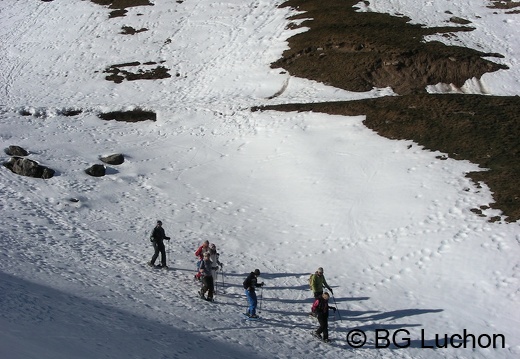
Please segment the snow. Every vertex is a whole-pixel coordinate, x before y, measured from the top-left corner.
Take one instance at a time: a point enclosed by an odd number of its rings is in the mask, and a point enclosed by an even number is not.
[[[250,112],[250,107],[264,104],[359,99],[393,94],[388,88],[356,94],[290,76],[269,66],[287,46],[286,39],[301,30],[287,30],[289,8],[277,9],[281,1],[251,0],[155,2],[154,6],[130,7],[127,16],[108,20],[109,9],[85,0],[0,2],[1,80],[0,138],[3,148],[16,144],[30,150],[30,158],[58,171],[49,181],[21,177],[0,166],[0,358],[243,358],[350,358],[512,358],[520,356],[520,313],[518,306],[520,264],[519,223],[490,223],[496,211],[486,210],[483,218],[470,211],[493,201],[486,185],[477,186],[464,176],[479,167],[466,161],[440,160],[441,153],[426,151],[413,142],[384,139],[362,125],[363,117],[345,117],[311,113]],[[520,94],[518,16],[485,7],[477,0],[425,1],[374,1],[365,9],[404,14],[416,22],[438,27],[453,15],[470,19],[476,31],[459,33],[449,41],[486,51],[502,53],[510,70],[484,75],[478,87],[496,96]],[[341,313],[330,319],[332,345],[326,347],[309,336],[316,323],[307,316],[312,302],[306,279],[321,265],[334,291],[333,302]],[[225,274],[218,278],[216,303],[202,302],[196,295],[194,250],[206,239],[218,245]],[[170,69],[171,78],[153,81],[124,81],[118,84],[105,80],[107,66],[137,61],[155,61]],[[436,339],[465,332],[478,336],[504,335],[506,347],[492,348],[461,348],[431,349]],[[246,304],[241,282],[256,267],[262,271],[260,322],[244,321],[241,316]],[[153,253],[147,238],[157,219],[161,219],[172,243],[167,243],[169,271],[155,270],[145,265]],[[158,113],[157,122],[125,123],[98,119],[98,112],[145,108]],[[124,153],[126,161],[121,166],[108,166],[108,176],[92,179],[83,170],[111,153]],[[369,340],[363,348],[351,348],[346,335],[355,328],[364,330]],[[396,334],[397,345],[377,347],[374,336],[383,329]],[[119,34],[123,25],[149,30],[131,36]],[[78,116],[64,117],[63,109],[83,109]],[[287,86],[279,97],[267,99]],[[145,71],[157,65],[139,65]]]

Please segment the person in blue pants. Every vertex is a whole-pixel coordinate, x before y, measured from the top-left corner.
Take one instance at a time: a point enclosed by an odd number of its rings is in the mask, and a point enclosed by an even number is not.
[[[258,283],[258,278],[260,275],[260,269],[256,269],[250,273],[244,281],[243,286],[245,290],[246,297],[249,305],[246,315],[251,318],[258,318],[258,315],[256,314],[257,302],[257,297],[255,289],[264,285],[264,283]]]

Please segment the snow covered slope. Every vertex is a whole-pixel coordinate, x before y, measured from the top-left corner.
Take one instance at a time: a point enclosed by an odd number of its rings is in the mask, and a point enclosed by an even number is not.
[[[270,103],[359,99],[391,93],[386,88],[359,95],[287,75],[268,66],[284,51],[286,39],[297,31],[287,29],[289,9],[277,9],[279,1],[249,0],[157,2],[152,6],[132,7],[126,16],[108,19],[109,9],[84,0],[0,2],[0,69],[1,83],[0,137],[3,148],[16,144],[30,150],[30,158],[58,171],[49,181],[20,177],[0,167],[0,358],[8,358],[270,358],[374,358],[513,358],[520,355],[520,314],[518,307],[520,264],[520,225],[492,223],[470,211],[491,201],[487,186],[478,187],[463,175],[478,168],[469,162],[437,159],[440,154],[424,151],[411,141],[390,141],[362,126],[363,117],[344,117],[310,113],[250,112],[249,107]],[[332,346],[314,341],[309,333],[317,324],[307,316],[312,302],[306,279],[319,266],[323,267],[341,315],[330,319]],[[219,277],[215,304],[199,300],[194,280],[195,248],[206,239],[218,245],[225,274]],[[478,1],[427,2],[432,19],[449,10],[457,14],[472,8],[472,20],[485,32],[498,31],[492,9],[475,5]],[[167,247],[171,271],[152,270],[145,265],[153,253],[147,238],[158,218],[172,240]],[[246,309],[242,280],[257,267],[266,286],[260,293],[260,322],[244,321],[240,314]],[[169,79],[114,82],[105,80],[109,66],[140,62],[125,69],[146,72],[160,65],[169,69]],[[517,57],[518,43],[513,42],[505,54],[513,76],[506,82],[501,72],[482,79],[499,94],[519,94]],[[98,119],[99,112],[144,108],[158,113],[157,122],[125,123]],[[108,166],[107,176],[93,179],[83,171],[111,153],[124,153],[126,161],[121,166]],[[464,349],[456,336],[450,348],[433,350],[437,336],[464,334],[464,330],[482,341],[473,350],[471,336]],[[353,328],[366,332],[368,342],[360,349],[346,339]],[[426,9],[403,0],[390,2],[384,10]],[[396,333],[396,343],[387,347],[375,337]],[[507,16],[507,30],[518,35],[517,17]],[[149,29],[134,35],[120,34],[123,26]],[[499,349],[481,348],[494,335]],[[77,116],[64,116],[64,109],[82,109]],[[485,50],[503,52],[489,42]],[[285,89],[277,98],[267,99]]]

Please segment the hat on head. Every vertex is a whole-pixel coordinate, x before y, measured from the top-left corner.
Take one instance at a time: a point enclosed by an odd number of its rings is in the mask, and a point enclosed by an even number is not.
[[[259,276],[260,274],[260,270],[259,269],[255,269],[254,272],[255,275]]]
[[[162,225],[162,221],[158,220],[157,219],[157,224]]]

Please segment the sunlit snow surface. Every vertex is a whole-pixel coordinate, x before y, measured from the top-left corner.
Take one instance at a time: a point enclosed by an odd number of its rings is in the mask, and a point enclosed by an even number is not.
[[[368,93],[350,93],[289,75],[269,66],[287,47],[287,38],[304,29],[288,30],[290,8],[277,9],[278,1],[156,1],[156,5],[130,8],[126,17],[108,19],[109,9],[87,1],[0,1],[0,137],[3,148],[16,144],[30,151],[29,158],[58,171],[49,181],[22,177],[0,167],[0,358],[47,358],[259,358],[513,358],[520,355],[520,315],[518,307],[520,257],[518,224],[489,223],[496,211],[484,211],[486,218],[470,212],[493,201],[487,186],[474,184],[464,175],[479,168],[469,162],[439,159],[441,153],[429,152],[410,141],[390,141],[363,126],[363,117],[343,117],[312,113],[250,112],[249,107],[263,104],[358,99],[392,94],[389,89],[376,89]],[[493,95],[519,95],[519,18],[473,0],[437,1],[375,1],[364,9],[407,15],[415,22],[438,27],[455,15],[472,21],[475,32],[457,34],[451,42],[484,51],[501,53],[510,70],[484,75],[478,86]],[[341,314],[329,319],[333,345],[325,347],[309,335],[316,323],[307,316],[312,300],[306,279],[321,265]],[[196,297],[194,250],[205,238],[218,245],[226,276],[218,278],[216,303],[205,303]],[[168,68],[172,77],[154,81],[107,82],[104,71],[112,65],[135,62],[155,62]],[[475,335],[504,335],[505,349],[452,348],[432,350],[436,336],[462,334],[464,330]],[[156,219],[161,219],[172,241],[167,247],[171,271],[152,270],[145,265],[153,252],[147,239]],[[241,316],[246,304],[241,281],[256,267],[266,285],[259,293],[261,322],[244,321]],[[157,122],[125,123],[98,119],[99,112],[142,108],[157,112]],[[125,154],[125,164],[107,167],[107,176],[93,179],[83,171],[112,153]],[[375,339],[377,330],[398,331],[397,344],[408,348],[378,348]],[[350,329],[361,328],[369,338],[363,348],[353,349],[346,340]],[[122,26],[149,29],[134,35],[120,35]],[[78,116],[63,116],[64,109],[82,109]],[[279,97],[267,99],[286,87]],[[143,71],[157,65],[140,65]]]

